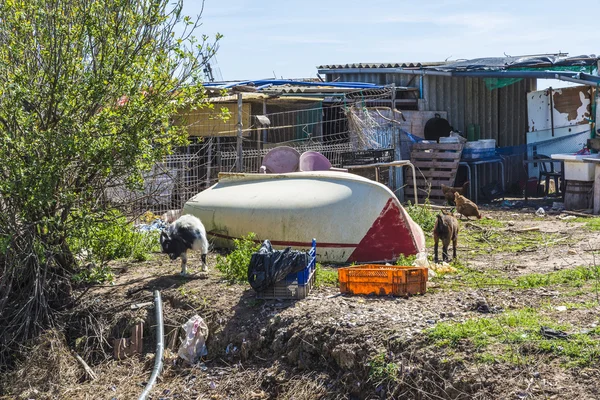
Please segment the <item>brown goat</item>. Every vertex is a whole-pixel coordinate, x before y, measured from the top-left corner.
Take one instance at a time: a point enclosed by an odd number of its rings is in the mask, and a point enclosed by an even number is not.
[[[449,261],[448,256],[448,248],[451,240],[453,245],[453,259],[456,259],[457,237],[458,237],[459,225],[457,219],[452,214],[442,211],[442,213],[437,215],[437,219],[434,228],[433,233],[434,243],[435,263],[439,262],[438,253],[438,243],[441,238],[443,246],[442,252],[443,261]]]

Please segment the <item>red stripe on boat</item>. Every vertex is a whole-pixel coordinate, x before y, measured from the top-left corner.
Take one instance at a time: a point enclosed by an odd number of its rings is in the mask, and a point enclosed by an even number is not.
[[[414,237],[413,239],[411,228],[397,204],[390,198],[379,216],[348,259],[347,262],[366,262],[378,260],[394,260],[401,254],[416,254],[418,251],[415,246]]]
[[[283,246],[306,247],[312,247],[312,242],[302,242],[284,241],[270,240],[271,244],[277,246]],[[318,241],[317,237],[317,247],[324,248],[353,248],[357,247],[357,244],[347,243],[322,243]],[[208,235],[231,240],[233,239],[237,239],[236,237],[220,234],[212,232],[208,232]],[[254,240],[255,243],[262,243],[262,240]]]

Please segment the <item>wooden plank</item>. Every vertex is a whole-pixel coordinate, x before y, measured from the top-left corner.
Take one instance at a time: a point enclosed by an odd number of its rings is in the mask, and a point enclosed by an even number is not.
[[[447,186],[451,186],[450,183],[451,183],[451,179],[433,179],[417,178],[416,183],[417,181],[417,185],[431,185],[435,187],[441,188],[442,183],[443,184]],[[413,182],[412,178],[405,181],[409,184],[412,185]]]
[[[418,150],[418,149],[414,151],[414,158],[420,158],[424,159],[439,158],[443,157],[448,158],[455,159],[459,159],[462,153],[458,151],[447,151],[425,150]]]
[[[421,169],[416,173],[417,177],[421,176],[427,178],[431,178],[433,177],[450,179],[456,174],[452,171],[427,170]]]
[[[461,153],[448,153],[450,152],[442,153],[433,153],[427,152],[417,151],[411,154],[411,161],[424,160],[460,160],[461,156]]]
[[[459,162],[453,161],[454,162],[436,161],[414,161],[412,163],[416,169],[452,169],[457,168]]]
[[[427,186],[431,185],[433,187],[437,188],[441,188],[442,183],[443,184],[447,186],[450,186],[451,181],[450,179],[446,180],[442,180],[438,179],[434,180],[421,179],[417,178],[416,183],[417,181],[417,186]],[[412,185],[413,182],[411,177],[411,179],[407,180],[407,184]]]
[[[464,145],[460,143],[426,143],[421,142],[413,144],[413,150],[428,150],[432,149],[439,150],[449,150],[462,151]]]
[[[445,199],[441,190],[442,189],[432,189],[428,192],[427,193],[426,188],[424,188],[418,192],[418,197],[428,198],[441,198]]]

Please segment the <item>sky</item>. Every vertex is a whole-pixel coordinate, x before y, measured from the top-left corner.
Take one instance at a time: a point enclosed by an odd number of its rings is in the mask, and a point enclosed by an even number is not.
[[[218,32],[224,35],[213,63],[217,77],[224,80],[269,79],[274,77],[287,79],[316,77],[318,65],[327,64],[440,61],[495,56],[567,52],[570,56],[600,53],[600,32],[593,20],[585,17],[600,15],[600,1],[577,2],[526,0],[515,1],[421,0],[370,0],[364,1],[318,0],[205,0],[199,33],[211,36]],[[184,0],[184,12],[188,15],[197,15],[201,9],[202,1]]]

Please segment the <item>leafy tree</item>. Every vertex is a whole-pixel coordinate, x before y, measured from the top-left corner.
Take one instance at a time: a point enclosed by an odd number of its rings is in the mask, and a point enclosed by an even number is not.
[[[182,1],[160,0],[3,0],[0,4],[0,367],[8,351],[18,342],[29,338],[42,328],[54,324],[57,312],[71,304],[71,277],[75,271],[74,257],[69,248],[67,237],[75,228],[103,216],[108,210],[104,201],[107,188],[124,182],[131,188],[140,187],[143,173],[177,146],[186,142],[185,127],[171,124],[171,118],[178,109],[198,107],[204,95],[200,74],[204,63],[213,55],[220,36],[195,38],[200,20],[182,16]]]

